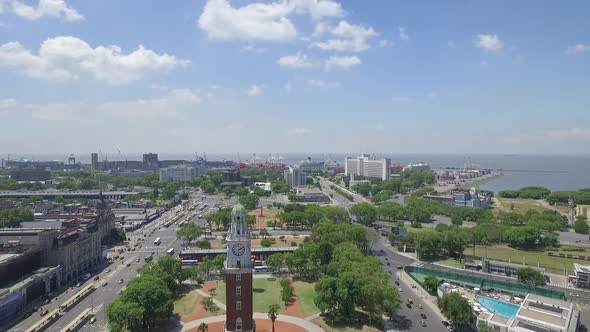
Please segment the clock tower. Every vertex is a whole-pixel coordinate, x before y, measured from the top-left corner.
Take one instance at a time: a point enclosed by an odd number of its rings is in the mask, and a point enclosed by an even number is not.
[[[251,240],[247,222],[247,213],[245,208],[240,204],[236,204],[232,210],[232,221],[226,238],[227,246],[227,257],[225,262],[226,274],[226,311],[225,332],[255,332],[255,322],[253,318],[252,285],[252,275],[254,266],[251,254]]]

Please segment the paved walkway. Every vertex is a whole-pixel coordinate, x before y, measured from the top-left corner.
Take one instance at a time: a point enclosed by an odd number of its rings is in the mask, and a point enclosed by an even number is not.
[[[280,314],[276,320],[280,322],[284,322],[296,325],[301,327],[305,329],[310,332],[325,332],[325,330],[307,320],[301,318],[285,315]],[[182,323],[182,331],[188,331],[189,329],[196,328],[202,323],[206,323],[208,324],[225,321],[226,315],[219,315],[217,316],[207,317],[202,319],[194,320],[186,323]],[[253,318],[256,320],[269,320],[267,313],[254,313]]]
[[[221,309],[225,311],[227,310],[225,304],[218,300],[213,297],[206,292],[200,289],[196,289],[195,291],[200,295],[203,297],[207,298],[210,297],[213,299],[213,303]]]

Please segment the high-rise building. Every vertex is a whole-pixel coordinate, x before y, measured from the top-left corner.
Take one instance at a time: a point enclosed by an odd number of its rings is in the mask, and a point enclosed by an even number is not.
[[[98,168],[98,154],[96,153],[91,153],[91,169],[93,170],[97,170]]]
[[[289,167],[289,169],[284,171],[284,177],[285,181],[288,185],[292,187],[296,187],[305,186],[307,179],[306,173],[302,172],[300,168]]]
[[[230,332],[238,331],[242,332],[255,331],[255,322],[253,318],[253,304],[252,299],[253,293],[252,284],[253,286],[252,278],[254,265],[251,255],[251,237],[247,222],[247,213],[245,208],[240,204],[236,204],[232,210],[232,222],[226,238],[227,246],[226,260],[225,264],[226,270],[226,312],[225,331]]]
[[[382,180],[386,180],[390,178],[390,172],[391,160],[387,158],[379,159],[370,159],[368,155],[362,155],[356,158],[346,157],[345,160],[345,175],[360,176],[370,178],[378,178]]]
[[[144,169],[154,169],[159,167],[159,165],[158,154],[152,153],[145,153],[147,154],[143,154],[143,165]]]

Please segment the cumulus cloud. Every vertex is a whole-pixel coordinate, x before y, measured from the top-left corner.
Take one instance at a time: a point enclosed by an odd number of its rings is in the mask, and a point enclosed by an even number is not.
[[[340,83],[336,81],[327,81],[311,79],[307,81],[309,85],[318,88],[336,88],[340,86]]]
[[[502,50],[504,45],[503,41],[496,35],[488,34],[482,34],[478,35],[478,40],[476,44],[477,47],[487,50],[497,52]]]
[[[255,97],[261,95],[263,92],[263,87],[260,85],[253,85],[245,91],[246,95],[250,96],[251,97]]]
[[[325,62],[325,70],[329,71],[336,68],[343,69],[347,70],[353,66],[360,64],[361,62],[360,58],[356,56],[330,56]]]
[[[566,51],[564,52],[568,55],[575,55],[583,53],[588,52],[590,51],[590,46],[583,44],[579,43],[575,45],[567,47]]]
[[[256,40],[271,41],[286,41],[294,39],[297,35],[297,31],[289,16],[293,14],[307,14],[314,19],[320,19],[324,17],[336,17],[345,15],[340,4],[332,0],[285,0],[268,3],[255,2],[235,9],[227,0],[208,0],[197,22],[199,27],[206,32],[211,39],[252,41]]]
[[[317,38],[322,36],[328,32],[332,28],[328,23],[324,22],[320,22],[315,25],[315,26],[311,36],[313,38]]]
[[[38,54],[34,54],[18,42],[10,42],[0,45],[0,66],[12,68],[32,78],[59,81],[69,81],[79,79],[82,74],[92,74],[96,79],[115,84],[141,79],[145,75],[169,72],[177,67],[187,65],[189,61],[181,60],[172,55],[164,54],[158,54],[140,45],[138,49],[128,54],[123,54],[120,46],[99,46],[93,49],[87,42],[75,37],[63,36],[45,40],[40,47]]]
[[[405,28],[400,26],[399,28],[398,26],[399,35],[402,40],[409,40],[410,38],[408,34],[406,32]]]
[[[343,20],[337,26],[330,30],[330,32],[335,38],[320,42],[314,42],[312,46],[325,50],[347,52],[361,52],[370,48],[368,40],[379,35],[372,27],[367,27],[360,25],[349,24],[348,22]]]
[[[312,131],[310,129],[302,127],[297,127],[289,129],[287,133],[292,136],[303,136],[308,134]]]
[[[551,130],[547,133],[548,137],[554,140],[563,141],[590,141],[590,128],[570,128],[566,129]]]
[[[84,16],[74,9],[66,4],[65,0],[39,0],[37,7],[25,4],[23,1],[13,0],[7,2],[7,8],[10,7],[15,15],[31,20],[37,20],[43,17],[54,17],[62,19],[66,21],[73,22],[84,20]],[[1,12],[2,1],[0,0],[0,14]]]
[[[294,55],[284,56],[280,58],[277,62],[280,66],[285,67],[291,69],[301,69],[308,68],[312,66],[312,62],[308,59],[307,55],[299,52]]]
[[[384,39],[380,39],[382,40],[379,40],[379,47],[384,48],[391,47],[395,44],[392,41]]]

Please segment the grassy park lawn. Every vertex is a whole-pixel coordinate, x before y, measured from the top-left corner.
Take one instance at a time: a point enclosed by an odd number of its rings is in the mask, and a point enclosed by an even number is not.
[[[512,203],[514,206],[513,212],[523,213],[529,210],[534,210],[540,212],[546,211],[547,209],[539,203],[532,199],[525,199],[519,198],[513,199],[498,197],[496,197],[501,204],[501,207],[496,207],[495,210],[510,211]]]
[[[505,245],[499,246],[477,246],[475,252],[475,256],[480,258],[484,257],[495,260],[522,264],[523,260],[527,265],[544,267],[547,272],[563,275],[564,269],[568,269],[568,273],[572,273],[573,269],[573,262],[588,264],[588,261],[578,259],[549,256],[546,251],[528,251],[512,248]],[[562,254],[570,254],[577,256],[582,255],[589,256],[590,252],[586,251],[568,251],[568,249],[579,248],[572,246],[564,246],[558,251],[552,251],[555,255]],[[464,252],[465,256],[472,256],[473,252],[473,248],[466,248]]]
[[[453,259],[454,258],[448,258],[443,260],[437,261],[437,263],[452,267],[462,268],[463,265],[462,265],[461,261]]]
[[[267,312],[270,305],[274,303],[283,305],[280,296],[280,289],[279,278],[255,278],[253,281],[253,310],[256,312]],[[224,303],[225,303],[226,291],[225,283],[220,281],[216,293],[215,298]]]
[[[300,308],[302,316],[306,317],[315,313],[319,311],[314,302],[315,289],[314,291],[315,284],[302,281],[295,281],[294,284],[296,298]]]
[[[185,295],[174,302],[174,313],[179,315],[181,317],[189,316],[193,311],[196,304],[200,302],[200,296],[195,292],[190,292]]]
[[[316,324],[322,328],[327,332],[377,332],[383,330],[373,327],[369,326],[367,320],[369,319],[359,319],[360,322],[354,325],[337,325],[331,324],[333,325],[328,325],[323,317],[319,317],[311,321]]]
[[[260,209],[253,210],[248,212],[249,215],[254,215],[257,219],[256,227],[260,228],[263,227],[267,227],[268,223],[268,221],[276,220],[276,214],[277,214],[279,210],[275,208],[263,208],[262,211],[262,216],[260,216]]]

